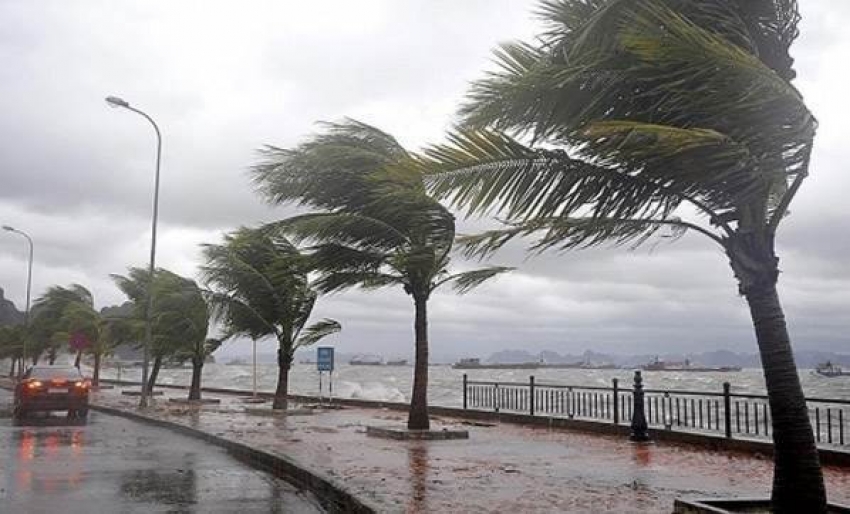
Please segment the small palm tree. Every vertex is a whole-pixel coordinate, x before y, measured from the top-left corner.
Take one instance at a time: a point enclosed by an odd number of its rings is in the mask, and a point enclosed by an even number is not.
[[[92,382],[95,387],[99,386],[100,373],[103,357],[111,354],[118,345],[134,341],[140,332],[140,325],[134,320],[121,317],[114,317],[105,315],[94,308],[91,304],[79,302],[69,304],[64,310],[61,320],[62,331],[55,333],[53,337],[55,341],[67,342],[74,337],[81,338],[88,343],[85,348],[77,349],[75,366],[79,367],[81,358],[84,352],[93,357],[93,369]]]
[[[432,148],[421,165],[442,172],[434,177],[434,191],[473,212],[495,212],[505,217],[509,226],[466,240],[469,253],[485,256],[517,236],[539,234],[534,250],[579,248],[606,243],[641,243],[665,227],[677,236],[689,231],[706,236],[727,255],[741,293],[748,302],[757,337],[772,415],[775,463],[772,501],[775,512],[824,512],[826,497],[817,451],[776,286],[779,273],[775,247],[776,232],[807,173],[817,123],[791,82],[795,75],[788,49],[798,34],[795,0],[707,1],[649,0],[548,0],[541,3],[541,13],[550,28],[537,43],[504,45],[498,56],[502,70],[475,84],[463,112],[468,127],[452,135],[450,144]],[[538,143],[529,147],[499,131]]]
[[[37,363],[41,354],[47,351],[50,365],[54,363],[58,353],[58,349],[69,342],[67,323],[64,317],[69,308],[93,308],[93,296],[89,290],[80,284],[73,284],[69,287],[55,286],[51,287],[33,303],[32,312],[32,319],[29,330],[29,336],[33,344],[29,345],[32,350],[33,363]],[[79,353],[76,364],[79,365]]]
[[[222,341],[207,337],[211,314],[201,290],[195,281],[184,277],[176,277],[167,288],[155,291],[156,304],[153,322],[162,336],[173,342],[174,349],[171,356],[178,361],[189,359],[192,364],[192,376],[188,400],[200,400],[202,371],[205,361],[220,345]]]
[[[11,377],[15,376],[15,371],[16,365],[22,358],[24,330],[22,325],[4,325],[0,327],[0,359],[9,359],[11,363],[9,375]]]
[[[206,264],[200,268],[204,281],[208,287],[207,298],[215,318],[223,325],[225,339],[242,335],[254,340],[271,336],[277,340],[278,380],[273,403],[273,409],[286,409],[288,405],[288,379],[295,352],[298,348],[310,345],[341,329],[340,324],[328,318],[307,327],[307,324],[318,296],[307,279],[307,260],[292,243],[268,230],[242,228],[225,235],[223,244],[203,244]]]
[[[75,366],[79,367],[84,352],[93,356],[94,366],[92,381],[95,386],[99,386],[99,381],[102,358],[112,352],[117,345],[132,340],[134,330],[132,320],[104,315],[93,307],[93,294],[86,288],[78,284],[74,284],[69,287],[53,286],[41,297],[36,301],[34,308],[35,314],[31,332],[40,340],[49,342],[46,349],[50,358],[50,364],[54,363],[58,349],[67,344],[76,336],[87,343],[85,347],[76,349]]]
[[[153,359],[150,375],[148,379],[147,390],[153,392],[162,364],[201,341],[206,339],[209,317],[206,305],[195,282],[162,268],[157,268],[154,274],[152,292],[154,299],[150,318],[152,335],[150,353]],[[145,322],[145,311],[150,277],[149,270],[135,267],[129,269],[128,275],[111,275],[118,287],[132,303],[135,323],[142,326]]]
[[[408,164],[415,158],[392,137],[376,128],[353,120],[338,124],[326,124],[327,131],[291,150],[269,147],[263,152],[265,161],[254,167],[254,178],[262,194],[273,203],[294,202],[323,211],[284,220],[274,225],[299,241],[309,241],[314,244],[311,255],[313,270],[319,274],[316,286],[321,292],[332,292],[358,286],[368,290],[389,286],[401,287],[414,300],[415,357],[414,380],[408,423],[409,429],[429,429],[427,393],[429,349],[427,305],[432,293],[443,284],[453,283],[457,291],[463,293],[509,268],[493,267],[456,274],[449,274],[450,254],[455,236],[455,217],[444,207],[426,194],[419,169]]]

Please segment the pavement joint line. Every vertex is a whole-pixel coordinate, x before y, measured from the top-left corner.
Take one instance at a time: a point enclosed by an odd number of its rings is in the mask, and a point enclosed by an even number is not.
[[[92,403],[90,409],[109,415],[119,416],[171,430],[178,433],[196,438],[225,449],[231,454],[255,468],[268,472],[314,494],[330,513],[372,514],[381,511],[378,507],[372,505],[365,499],[359,498],[331,479],[295,463],[285,457],[265,451],[213,434],[177,423],[148,416],[137,412]]]

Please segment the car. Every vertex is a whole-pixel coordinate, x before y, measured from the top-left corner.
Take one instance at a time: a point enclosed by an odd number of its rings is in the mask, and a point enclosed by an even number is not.
[[[31,412],[67,411],[69,418],[85,419],[88,414],[90,383],[82,374],[78,368],[67,366],[37,366],[30,367],[16,385],[14,393],[14,415],[19,419],[26,418]]]

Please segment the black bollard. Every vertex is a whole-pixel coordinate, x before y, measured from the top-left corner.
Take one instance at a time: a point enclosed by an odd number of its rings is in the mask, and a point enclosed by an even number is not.
[[[635,371],[634,379],[633,402],[633,414],[631,422],[631,431],[630,440],[637,442],[645,442],[650,440],[647,423],[644,410],[644,395],[641,371]]]

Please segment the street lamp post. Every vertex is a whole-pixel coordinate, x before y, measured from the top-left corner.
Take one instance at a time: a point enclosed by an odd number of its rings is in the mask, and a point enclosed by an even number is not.
[[[25,322],[25,328],[26,332],[23,339],[22,346],[22,365],[19,371],[23,374],[23,369],[26,365],[27,353],[27,341],[30,322],[31,285],[32,281],[32,274],[34,247],[32,238],[26,233],[7,225],[3,225],[3,230],[21,235],[28,241],[29,247],[28,272],[27,277],[26,299]]]
[[[155,268],[156,246],[160,177],[160,167],[162,140],[159,128],[152,118],[144,112],[131,106],[126,100],[113,96],[108,96],[105,100],[111,106],[117,108],[123,108],[139,114],[150,122],[154,129],[157,139],[156,161],[153,206],[150,256],[147,293],[145,313],[146,322],[145,331],[145,338],[143,348],[143,362],[141,394],[139,407],[144,408],[148,407],[148,396],[150,392],[147,386],[149,369],[150,349],[152,342],[152,323],[153,289]]]

